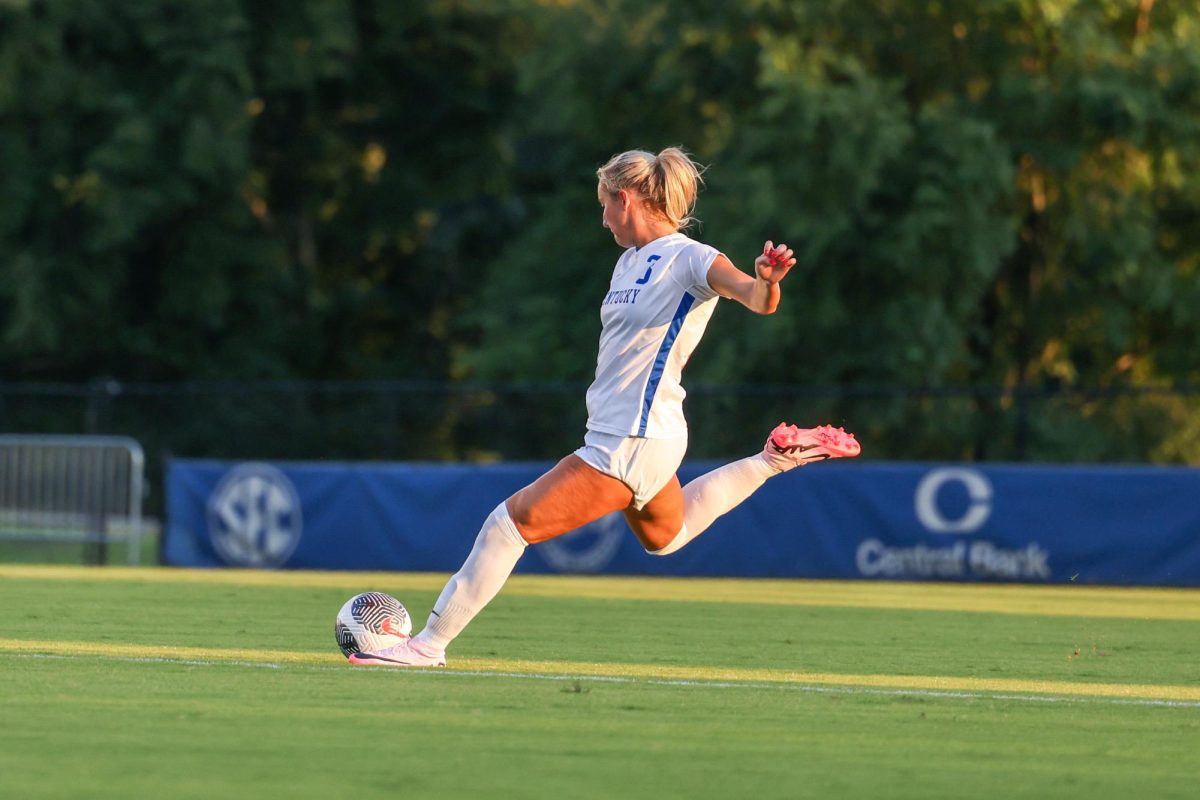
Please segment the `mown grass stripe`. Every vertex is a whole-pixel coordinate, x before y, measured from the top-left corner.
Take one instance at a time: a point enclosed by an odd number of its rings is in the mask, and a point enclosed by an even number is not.
[[[1162,620],[1200,621],[1200,590],[1115,587],[900,583],[866,581],[754,580],[729,579],[515,575],[506,583],[505,595],[530,597],[637,600],[659,602],[705,602],[926,611],[970,612],[995,614]],[[440,592],[447,575],[428,573],[273,571],[19,565],[0,565],[0,579],[156,583],[185,583],[248,586],[284,586],[344,589],[347,593],[375,589],[403,596],[408,592]]]
[[[629,678],[646,680],[741,684],[782,684],[916,690],[922,691],[1056,695],[1200,702],[1200,686],[1095,683],[1034,680],[908,675],[864,675],[804,672],[772,669],[736,669],[712,667],[486,659],[464,659],[455,661],[449,670],[496,674],[523,674],[589,678]],[[271,651],[89,642],[65,642],[0,639],[0,653],[88,656],[275,664],[331,665],[344,663],[338,654],[295,651]]]
[[[788,690],[824,694],[867,695],[890,697],[915,697],[937,699],[1001,700],[1031,703],[1098,703],[1186,708],[1200,708],[1200,701],[1172,700],[1153,698],[1114,698],[1090,696],[1019,694],[964,691],[774,683],[726,682],[588,675],[543,674],[519,672],[478,671],[459,668],[455,669],[425,669],[410,671],[408,675],[436,678],[488,678],[585,683],[607,683],[711,689],[772,690]],[[342,664],[281,664],[277,663],[155,657],[93,656],[104,660],[140,664],[167,664],[187,666],[214,667],[226,666],[269,669],[346,670]],[[11,656],[18,658],[70,660],[84,657],[41,653],[16,653]]]

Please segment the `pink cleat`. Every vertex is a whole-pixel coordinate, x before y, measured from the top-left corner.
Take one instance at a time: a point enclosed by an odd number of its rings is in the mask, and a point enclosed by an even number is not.
[[[831,458],[856,457],[861,451],[861,447],[852,433],[845,432],[843,428],[834,428],[828,425],[807,429],[801,429],[781,422],[770,434],[764,447],[763,456],[770,465],[781,471]]]
[[[407,666],[428,667],[446,666],[445,652],[432,651],[426,646],[416,643],[410,638],[406,638],[398,644],[375,652],[361,652],[351,654],[348,658],[350,665],[358,666],[403,667]]]

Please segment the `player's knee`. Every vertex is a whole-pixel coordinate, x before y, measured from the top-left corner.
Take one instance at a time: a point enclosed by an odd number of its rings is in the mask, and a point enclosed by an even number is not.
[[[656,556],[666,556],[678,551],[687,539],[687,529],[684,525],[680,530],[672,534],[656,536],[648,535],[643,543],[644,548],[648,554]]]
[[[518,492],[507,500],[506,505],[510,518],[522,534],[533,531],[536,526],[535,513],[532,504],[523,501],[522,492]]]
[[[565,526],[553,509],[547,509],[525,497],[520,492],[507,501],[509,515],[521,536],[530,544],[535,544],[565,533],[572,528]]]

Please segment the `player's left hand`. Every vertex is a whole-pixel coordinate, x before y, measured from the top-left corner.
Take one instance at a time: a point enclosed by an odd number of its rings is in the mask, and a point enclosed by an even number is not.
[[[779,283],[796,263],[793,250],[785,244],[774,245],[769,239],[764,245],[763,253],[755,261],[755,270],[758,277],[770,283]]]

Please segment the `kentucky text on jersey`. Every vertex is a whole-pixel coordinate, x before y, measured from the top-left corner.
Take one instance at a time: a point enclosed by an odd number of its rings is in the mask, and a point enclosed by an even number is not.
[[[630,289],[609,291],[604,299],[602,305],[619,304],[628,304],[636,302],[637,296],[642,289]]]

